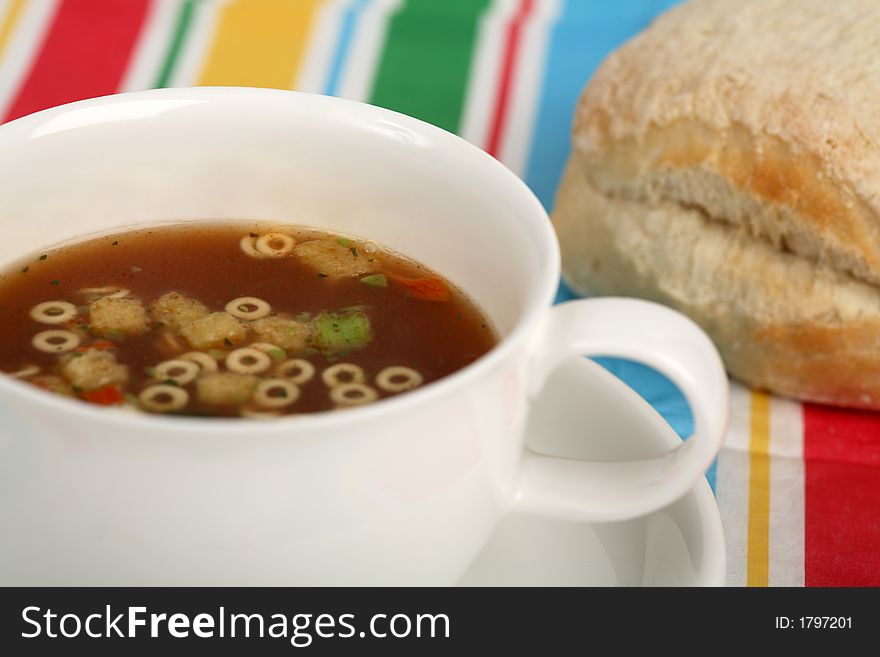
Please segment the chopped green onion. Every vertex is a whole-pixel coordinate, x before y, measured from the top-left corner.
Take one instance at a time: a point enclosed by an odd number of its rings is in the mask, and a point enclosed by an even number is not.
[[[280,348],[271,349],[266,352],[273,360],[283,360],[286,356],[286,351]]]
[[[212,348],[207,350],[208,355],[214,359],[219,360],[225,357],[225,353],[223,350]]]
[[[387,277],[383,274],[373,274],[362,277],[358,280],[364,284],[373,287],[380,287],[385,288],[388,286],[388,282]]]
[[[351,240],[344,238],[340,238],[339,237],[338,242],[341,246],[348,248],[352,248],[353,247],[353,243]]]
[[[325,355],[348,349],[356,349],[366,346],[372,339],[371,325],[368,316],[361,311],[342,313],[323,313],[317,316],[313,322],[315,344]]]

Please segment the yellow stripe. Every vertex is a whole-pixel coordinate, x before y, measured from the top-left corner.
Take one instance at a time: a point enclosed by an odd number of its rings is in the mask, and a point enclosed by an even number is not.
[[[262,87],[289,89],[294,87],[314,15],[323,0],[235,0],[222,7],[215,34],[197,84]]]
[[[770,458],[769,454],[770,432],[770,399],[767,394],[753,391],[751,395],[750,471],[749,484],[747,586],[768,586],[769,572],[769,520],[770,498]]]
[[[1,58],[22,14],[27,0],[11,0],[8,6],[7,12],[0,23],[0,56]]]

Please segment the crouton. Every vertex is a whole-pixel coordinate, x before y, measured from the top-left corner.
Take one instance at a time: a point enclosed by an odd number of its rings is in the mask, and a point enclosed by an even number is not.
[[[171,328],[180,329],[185,325],[209,315],[209,309],[203,304],[197,300],[172,291],[161,296],[151,305],[153,321],[159,322]]]
[[[120,298],[104,297],[90,303],[89,307],[91,328],[97,333],[104,336],[116,333],[121,333],[127,335],[141,333],[148,329],[147,314],[140,300],[127,298]]]
[[[123,384],[128,380],[129,372],[127,366],[118,363],[115,355],[107,351],[90,349],[81,355],[72,355],[66,359],[61,368],[62,375],[76,388],[86,391],[95,390],[113,384]]]
[[[226,312],[214,312],[181,327],[181,335],[196,349],[205,349],[213,347],[229,346],[241,342],[245,339],[247,331],[233,316]]]
[[[298,244],[294,249],[294,254],[319,273],[327,277],[338,278],[355,277],[378,270],[378,263],[374,261],[374,256],[366,252],[362,244],[343,238],[329,237],[309,241]]]
[[[311,327],[307,324],[298,322],[286,316],[280,315],[260,319],[251,323],[250,327],[257,336],[259,340],[271,343],[285,350],[294,352],[302,350],[308,346],[311,336]]]
[[[213,405],[225,405],[242,404],[249,400],[256,386],[258,379],[252,375],[224,372],[218,372],[205,375],[197,380],[196,389],[198,400],[202,403]]]

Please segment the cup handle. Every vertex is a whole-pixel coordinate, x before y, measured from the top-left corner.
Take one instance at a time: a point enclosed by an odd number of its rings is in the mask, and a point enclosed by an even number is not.
[[[658,304],[641,300],[605,297],[568,302],[551,309],[531,362],[530,379],[533,383],[530,393],[536,396],[548,377],[563,361],[574,356],[616,356],[638,361],[659,371],[675,383],[686,397],[694,417],[695,429],[693,436],[673,449],[656,457],[620,462],[593,462],[553,457],[526,450],[514,491],[513,510],[564,519],[594,522],[624,520],[654,512],[683,496],[703,474],[719,450],[727,424],[729,399],[728,382],[720,356],[709,338],[696,324],[679,312]]]

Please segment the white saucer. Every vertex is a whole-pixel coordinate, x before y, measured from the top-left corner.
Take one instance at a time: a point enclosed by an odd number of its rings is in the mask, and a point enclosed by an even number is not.
[[[649,516],[625,522],[600,524],[576,523],[513,515],[505,518],[459,584],[463,586],[722,586],[725,563],[724,541],[718,507],[707,481],[702,478],[683,499]],[[649,456],[676,444],[680,439],[652,407],[614,376],[590,360],[578,359],[557,370],[533,408],[526,441],[536,451],[555,455],[596,460],[614,460]]]

